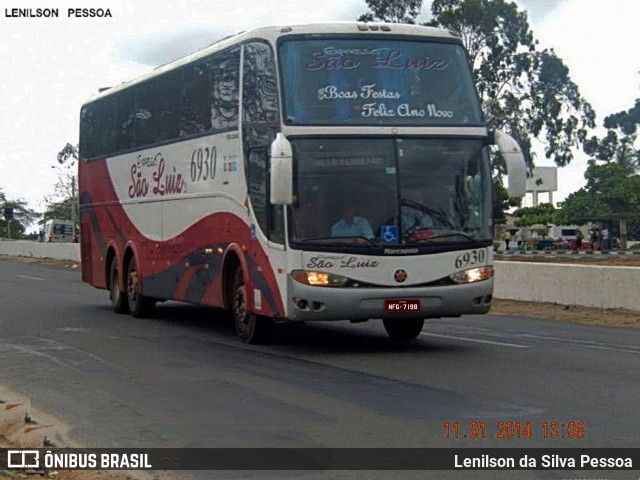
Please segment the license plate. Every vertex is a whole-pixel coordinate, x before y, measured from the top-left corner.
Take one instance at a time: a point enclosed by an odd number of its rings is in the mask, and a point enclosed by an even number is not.
[[[385,300],[384,306],[386,312],[416,312],[420,310],[420,300],[416,299],[402,299],[398,300]]]

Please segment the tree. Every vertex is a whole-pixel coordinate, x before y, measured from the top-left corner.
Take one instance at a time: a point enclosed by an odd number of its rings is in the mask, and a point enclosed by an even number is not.
[[[520,199],[509,198],[507,190],[504,186],[500,177],[496,175],[492,180],[492,190],[493,196],[492,200],[493,220],[494,225],[497,224],[502,224],[506,223],[505,211],[512,207],[520,206]]]
[[[518,11],[516,4],[503,0],[433,0],[431,7],[433,18],[427,25],[448,29],[458,34],[467,50],[474,73],[483,108],[489,127],[504,130],[512,135],[522,148],[529,167],[533,166],[532,138],[545,141],[545,157],[552,158],[559,167],[569,164],[573,158],[572,148],[583,145],[587,136],[587,129],[593,127],[595,114],[589,103],[581,97],[578,88],[570,78],[568,69],[552,49],[538,50],[525,13]],[[369,19],[393,22],[406,18],[415,19],[420,9],[412,2],[405,0],[366,0],[371,12],[367,13]],[[498,155],[493,156],[493,166],[500,173],[504,173],[504,164]]]
[[[537,224],[541,224],[545,225],[550,224],[557,224],[557,211],[553,204],[549,203],[543,203],[536,206],[522,208],[514,211],[514,215],[516,218],[515,225],[520,227],[531,226]]]
[[[0,222],[0,237],[8,237],[10,228],[11,238],[21,238],[28,227],[34,223],[38,215],[35,211],[28,207],[27,202],[21,199],[17,199],[13,200],[7,199],[5,194],[0,189],[0,206],[2,209],[2,219]],[[13,210],[13,219],[9,220],[5,219],[3,214],[6,207],[11,207]]]
[[[396,23],[403,23],[414,24],[414,20],[420,12],[423,0],[379,0],[377,1],[366,1],[371,11],[360,16],[359,21],[369,21],[381,20]]]
[[[613,213],[626,212],[640,212],[640,174],[629,175],[623,166],[616,163],[597,164],[595,160],[590,160],[585,175],[587,182],[583,188],[569,195],[564,202],[559,203],[560,209],[557,217],[564,223],[570,224],[574,223],[581,224],[585,223],[591,219]]]
[[[59,219],[77,221],[78,217],[78,204],[77,171],[78,147],[71,144],[67,143],[57,155],[57,164],[51,167],[57,170],[58,179],[54,189],[54,195],[45,198],[46,207],[43,217],[43,222],[50,219]]]
[[[631,174],[637,171],[640,167],[640,149],[635,147],[637,136],[637,128],[640,123],[640,99],[636,99],[635,104],[631,109],[613,114],[606,117],[604,121],[604,127],[608,129],[606,136],[600,139],[594,135],[585,145],[585,152],[598,160],[608,162],[612,161],[622,166],[627,173]]]

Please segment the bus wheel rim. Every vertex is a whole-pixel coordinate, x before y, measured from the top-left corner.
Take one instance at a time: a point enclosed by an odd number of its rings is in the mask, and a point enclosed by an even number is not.
[[[132,304],[136,303],[138,299],[138,284],[137,271],[133,268],[129,273],[128,292],[129,298]]]
[[[235,306],[234,304],[235,318],[236,322],[245,329],[247,328],[248,324],[248,319],[246,307],[246,296],[244,286],[240,286],[236,291],[235,298]]]

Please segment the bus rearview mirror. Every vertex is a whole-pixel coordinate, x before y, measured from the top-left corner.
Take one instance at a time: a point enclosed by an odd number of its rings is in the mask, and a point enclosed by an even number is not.
[[[272,205],[287,205],[292,203],[293,199],[292,184],[293,186],[293,173],[292,148],[290,143],[282,133],[278,133],[275,140],[271,143],[270,160],[270,200]]]
[[[526,192],[526,168],[524,156],[520,147],[513,137],[505,133],[496,130],[494,132],[494,141],[498,148],[506,163],[508,176],[508,185],[507,190],[509,198],[521,198],[525,196]]]

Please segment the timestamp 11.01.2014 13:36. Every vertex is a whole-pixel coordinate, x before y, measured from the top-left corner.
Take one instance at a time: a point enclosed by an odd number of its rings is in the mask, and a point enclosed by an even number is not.
[[[552,420],[535,423],[528,421],[524,422],[518,421],[499,421],[491,422],[474,420],[465,422],[453,421],[447,421],[443,423],[443,429],[444,437],[448,439],[526,439],[531,438],[552,439],[584,439],[586,435],[586,424],[582,421],[564,421]]]

